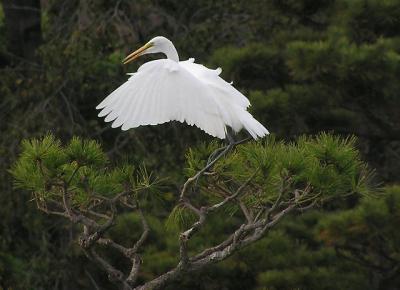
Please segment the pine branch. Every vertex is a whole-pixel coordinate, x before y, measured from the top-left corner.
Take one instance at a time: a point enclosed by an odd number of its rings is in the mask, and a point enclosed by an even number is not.
[[[195,221],[179,234],[179,262],[173,269],[140,286],[137,282],[142,261],[140,252],[147,240],[150,228],[138,199],[140,195],[136,193],[150,186],[146,183],[137,185],[134,181],[133,171],[124,167],[116,170],[115,181],[116,188],[125,188],[122,192],[102,194],[96,192],[105,192],[110,186],[103,183],[110,181],[110,175],[105,174],[102,153],[93,143],[87,143],[77,140],[73,150],[78,159],[89,160],[100,166],[80,172],[84,175],[78,181],[75,177],[80,167],[75,167],[66,182],[58,183],[65,178],[65,172],[58,169],[55,173],[44,166],[48,161],[41,163],[37,169],[39,176],[32,175],[31,165],[22,159],[13,171],[19,182],[30,189],[35,188],[35,199],[38,209],[48,214],[61,216],[82,227],[79,243],[87,255],[106,272],[111,281],[121,286],[124,290],[141,289],[159,289],[186,273],[191,272],[226,259],[234,253],[260,239],[285,216],[294,211],[305,211],[311,209],[325,197],[338,196],[337,190],[318,185],[318,176],[311,175],[316,171],[322,174],[330,174],[335,178],[342,178],[344,185],[349,185],[343,193],[354,192],[352,185],[347,182],[350,178],[356,178],[365,171],[350,140],[341,141],[331,136],[322,134],[317,140],[300,139],[301,145],[269,144],[250,144],[246,150],[237,150],[233,158],[227,160],[227,174],[215,171],[208,175],[210,169],[237,145],[247,140],[237,142],[218,149],[211,155],[206,165],[183,184],[179,201],[173,213],[180,214],[184,210],[188,210]],[[205,225],[211,213],[215,213],[232,203],[242,211],[236,216],[242,219],[231,233],[220,243],[211,247],[199,250],[197,254],[189,255],[190,241]],[[118,213],[122,209],[134,210],[138,216],[142,229],[139,238],[128,247],[120,244],[107,235],[116,220]],[[206,175],[208,184],[205,189],[218,197],[218,201],[204,205],[194,203],[186,194],[200,178]],[[112,249],[116,251],[129,262],[129,269],[119,269],[110,263],[96,251],[98,246],[105,247],[105,251]],[[293,166],[300,168],[293,171],[290,166],[282,169],[281,157],[285,165],[288,151],[293,159]],[[92,152],[86,156],[79,150],[79,144],[90,144]],[[242,180],[244,173],[240,170],[241,166],[253,173],[242,184],[238,184],[238,180]],[[266,178],[256,178],[261,167],[270,168]],[[343,166],[348,167],[349,162],[355,167],[351,176],[342,170]],[[329,164],[326,166],[326,147],[330,148]],[[276,158],[270,158],[271,150],[276,150]],[[315,170],[302,170],[307,166],[316,166]],[[337,170],[331,166],[332,160],[339,165]],[[329,180],[328,176],[322,175],[322,180]],[[358,182],[367,183],[368,177]],[[249,198],[250,203],[244,202],[244,197]],[[65,167],[72,166],[69,160]],[[276,181],[282,182],[277,188]],[[63,150],[58,147],[52,150]],[[37,178],[32,181],[29,177]],[[271,196],[276,200],[270,201]]]
[[[125,285],[126,283],[123,278],[123,273],[115,268],[105,260],[98,255],[94,248],[91,248],[88,253],[89,258],[90,257],[107,272],[108,277],[111,282],[117,282],[123,284],[125,288],[129,289],[131,288],[127,285]],[[129,287],[129,288],[126,288],[126,286],[128,286]]]

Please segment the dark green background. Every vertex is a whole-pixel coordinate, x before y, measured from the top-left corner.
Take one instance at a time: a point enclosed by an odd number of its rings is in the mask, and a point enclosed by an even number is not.
[[[124,73],[136,70],[141,63],[160,56],[147,56],[130,66],[122,66],[121,61],[125,55],[158,34],[173,40],[182,60],[191,57],[211,68],[222,67],[222,75],[248,96],[252,104],[251,111],[277,138],[291,140],[300,135],[327,131],[342,135],[355,134],[358,138],[358,147],[377,175],[376,182],[381,183],[383,189],[379,197],[334,205],[328,209],[310,212],[296,219],[288,218],[263,240],[224,262],[173,285],[171,289],[398,289],[400,284],[400,188],[394,184],[399,182],[400,164],[400,0],[276,0],[218,1],[204,0],[182,1],[175,0],[105,1],[49,0],[41,2],[30,0],[3,0],[0,18],[0,289],[91,289],[88,273],[103,284],[105,289],[113,289],[101,272],[88,261],[74,243],[75,229],[63,220],[45,215],[36,210],[29,193],[13,189],[12,178],[7,171],[16,158],[22,138],[41,136],[49,131],[65,141],[76,135],[99,140],[112,160],[128,160],[134,163],[143,163],[160,177],[169,176],[171,184],[168,194],[173,196],[183,180],[184,155],[188,147],[212,140],[200,130],[176,122],[153,127],[143,127],[125,132],[111,128],[96,116],[95,106],[128,77]],[[165,217],[169,209],[167,204],[161,207],[150,222],[155,231],[151,241],[155,250],[144,255],[153,262],[143,269],[142,277],[150,277],[167,269],[176,262],[175,236],[166,232],[164,223],[155,217]],[[129,239],[130,230],[134,225],[128,215],[115,229],[122,239]],[[224,234],[214,232],[210,226],[207,236]],[[214,219],[215,227],[222,221]]]

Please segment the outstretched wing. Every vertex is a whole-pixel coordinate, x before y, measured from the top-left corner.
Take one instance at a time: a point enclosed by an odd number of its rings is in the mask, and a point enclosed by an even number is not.
[[[220,77],[221,69],[211,70],[200,64],[194,63],[194,59],[190,59],[187,61],[180,62],[180,65],[193,75],[206,86],[211,91],[215,101],[218,105],[221,111],[224,122],[236,132],[244,128],[247,130],[254,139],[265,136],[269,133],[267,129],[252,116],[247,110],[250,105],[249,100],[241,93],[232,86],[232,84],[227,82]]]
[[[159,124],[174,120],[187,123],[190,125],[195,125],[209,134],[222,139],[225,138],[226,128],[219,105],[216,102],[212,90],[195,76],[182,67],[180,64],[168,59],[161,59],[146,63],[139,68],[138,72],[133,74],[126,82],[113,92],[95,108],[101,109],[99,117],[106,116],[104,121],[108,122],[113,121],[112,127],[117,127],[122,126],[122,130],[126,130],[143,125],[152,125]]]
[[[250,106],[249,100],[240,92],[229,83],[223,79],[218,75],[222,72],[222,68],[218,68],[214,70],[208,68],[200,64],[195,63],[193,58],[188,59],[190,60],[180,62],[180,65],[209,87],[213,92],[214,96],[227,101],[232,104],[234,104],[246,109]]]

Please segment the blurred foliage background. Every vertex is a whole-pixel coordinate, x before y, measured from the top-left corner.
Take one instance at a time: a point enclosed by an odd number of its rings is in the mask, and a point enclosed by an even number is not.
[[[111,289],[102,272],[89,263],[74,242],[74,228],[64,220],[46,216],[37,211],[28,193],[14,188],[9,170],[17,155],[23,138],[42,136],[50,131],[65,142],[75,135],[98,140],[102,144],[111,160],[122,160],[145,165],[161,177],[169,177],[170,186],[166,194],[172,200],[182,182],[185,154],[189,147],[212,140],[201,131],[178,123],[139,128],[125,132],[112,129],[96,116],[95,106],[108,94],[125,80],[127,72],[136,70],[141,63],[160,56],[148,56],[129,66],[122,66],[121,61],[126,54],[156,35],[164,35],[173,41],[182,59],[193,57],[212,68],[222,66],[224,77],[247,95],[252,103],[252,113],[279,139],[292,140],[301,135],[329,131],[345,136],[353,134],[358,137],[357,145],[370,166],[376,168],[377,179],[383,184],[378,196],[351,200],[284,220],[281,225],[261,241],[224,262],[191,276],[169,289],[398,289],[400,282],[400,189],[399,185],[400,160],[400,0],[394,0],[256,0],[213,1],[143,0],[134,1],[76,0],[2,0],[0,10],[0,289],[92,289],[91,278],[101,281],[105,289]],[[168,231],[159,219],[148,220],[155,232],[151,238],[152,248],[148,249],[144,258],[153,261],[144,268],[143,276],[150,277],[163,272],[176,262],[176,236]],[[126,215],[114,230],[123,239],[129,240],[137,225],[137,217]],[[156,209],[155,216],[166,216],[171,207],[168,202]],[[209,238],[223,235],[207,228]],[[222,221],[216,218],[212,221],[216,225]]]

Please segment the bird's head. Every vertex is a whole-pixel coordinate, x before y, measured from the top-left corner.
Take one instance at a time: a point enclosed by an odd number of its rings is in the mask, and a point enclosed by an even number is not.
[[[161,53],[159,52],[165,53],[165,52],[171,45],[173,46],[171,41],[168,39],[162,36],[157,36],[152,39],[144,45],[138,49],[127,56],[123,61],[124,65],[136,59],[140,56],[145,54],[156,53]]]

